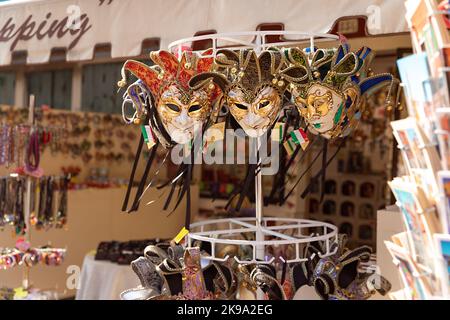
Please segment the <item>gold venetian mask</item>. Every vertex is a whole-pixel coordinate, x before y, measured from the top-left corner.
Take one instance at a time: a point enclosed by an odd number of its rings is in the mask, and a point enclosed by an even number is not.
[[[265,133],[276,120],[281,108],[281,99],[279,91],[270,86],[265,86],[255,95],[250,94],[244,89],[238,86],[234,86],[228,93],[227,98],[229,109],[232,115],[240,125],[245,132],[251,137],[258,137]]]
[[[282,108],[283,96],[289,84],[300,83],[307,78],[307,68],[286,65],[284,58],[280,51],[273,50],[265,51],[258,56],[254,50],[247,49],[236,51],[225,49],[218,51],[215,59],[216,71],[195,76],[190,82],[191,88],[195,88],[197,84],[210,79],[219,86],[224,94],[226,104],[231,114],[249,137],[260,137],[274,124],[278,117]]]
[[[306,121],[311,127],[311,131],[324,134],[330,131],[340,122],[345,106],[345,96],[337,91],[322,84],[316,83],[310,86],[306,91],[306,99],[300,96],[296,90],[293,94],[295,103],[299,111]]]
[[[210,113],[212,106],[209,99],[210,95],[206,89],[202,89],[194,91],[189,90],[185,90],[175,85],[171,85],[163,92],[157,106],[157,110],[159,117],[162,121],[165,128],[172,140],[180,144],[184,144],[193,139],[196,133],[201,131],[204,123]]]
[[[194,88],[189,88],[189,81],[195,76],[210,71],[213,63],[213,58],[207,56],[213,51],[208,50],[201,54],[188,51],[182,53],[180,61],[174,54],[163,50],[151,52],[150,56],[155,65],[151,67],[138,61],[128,60],[122,68],[122,80],[117,84],[122,87],[126,85],[126,71],[130,72],[144,84],[155,101],[156,107],[150,122],[152,129],[161,143],[168,147],[176,143],[184,144],[194,138],[197,131],[202,129],[208,118],[213,105],[221,94],[219,88],[210,81],[205,81]],[[145,115],[141,111],[141,118]],[[161,125],[157,124],[159,119]]]

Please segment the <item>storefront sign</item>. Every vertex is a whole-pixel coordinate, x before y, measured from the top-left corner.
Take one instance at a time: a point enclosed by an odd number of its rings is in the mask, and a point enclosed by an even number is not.
[[[191,37],[199,31],[212,30],[219,32],[253,31],[262,23],[283,23],[285,30],[322,33],[330,30],[337,19],[344,16],[370,16],[369,8],[375,4],[382,23],[378,26],[367,26],[370,34],[394,33],[407,31],[406,22],[398,18],[404,16],[404,1],[355,0],[342,0],[335,2],[333,10],[329,10],[330,0],[318,0],[314,2],[293,0],[188,0],[129,0],[125,1],[113,0],[22,0],[18,1],[0,2],[0,66],[10,64],[13,51],[26,51],[28,64],[47,63],[53,48],[66,48],[66,61],[80,61],[92,59],[97,44],[111,44],[111,58],[133,57],[141,54],[143,41],[147,39],[159,39],[161,48],[167,49],[169,43],[182,38]],[[248,8],[259,8],[253,14],[249,14]]]
[[[14,51],[19,41],[28,41],[34,38],[41,40],[45,38],[50,38],[55,37],[59,39],[69,36],[72,38],[67,50],[70,50],[75,47],[84,34],[92,28],[89,17],[85,14],[83,14],[72,21],[71,22],[72,17],[68,16],[61,19],[56,18],[53,17],[51,12],[48,12],[44,19],[35,19],[31,13],[23,22],[18,22],[12,17],[8,18],[4,24],[0,29],[0,42],[10,43],[9,51]]]

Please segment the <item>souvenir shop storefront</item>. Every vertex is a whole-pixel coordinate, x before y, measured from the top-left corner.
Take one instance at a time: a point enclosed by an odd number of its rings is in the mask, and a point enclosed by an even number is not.
[[[449,214],[450,174],[447,170],[450,101],[447,79],[447,47],[450,43],[449,1],[425,0],[341,1],[326,16],[327,1],[151,0],[25,0],[0,2],[0,300],[368,300],[424,300],[449,298]]]

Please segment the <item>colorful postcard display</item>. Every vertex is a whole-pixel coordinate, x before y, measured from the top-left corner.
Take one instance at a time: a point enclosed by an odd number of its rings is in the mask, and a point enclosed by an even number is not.
[[[406,176],[393,179],[389,184],[401,210],[406,231],[393,237],[385,243],[399,269],[400,276],[405,287],[406,299],[450,298],[450,105],[449,90],[450,68],[450,2],[438,0],[406,0],[406,19],[410,27],[415,54],[401,59],[397,63],[408,106],[409,118],[392,122],[391,125],[408,172]]]
[[[426,53],[418,53],[402,58],[397,61],[400,77],[405,89],[405,93],[407,97],[408,109],[409,115],[424,119],[430,115],[429,106],[431,102],[431,88],[430,81],[431,77]]]
[[[436,88],[436,84],[430,74],[427,57],[426,53],[418,53],[398,60],[397,63],[401,79],[405,94],[409,115],[419,121],[423,129],[429,140],[433,141],[435,126],[436,128],[435,121],[430,121],[430,119],[435,119],[435,115],[433,99],[436,96],[433,90]]]
[[[440,171],[438,174],[439,185],[440,191],[441,201],[439,201],[440,220],[442,225],[443,232],[450,233],[450,171]]]
[[[438,120],[438,129],[437,133],[439,144],[439,151],[440,149],[442,167],[446,170],[450,170],[450,108],[441,108],[436,111],[436,113]]]
[[[441,282],[441,287],[443,296],[449,298],[450,296],[450,235],[446,234],[436,234],[435,236],[438,258],[436,259],[437,267],[439,278]]]
[[[435,78],[440,76],[440,69],[445,66],[445,60],[443,51],[450,43],[450,36],[445,21],[445,15],[438,8],[436,0],[407,0],[406,5],[407,10],[406,17],[412,33],[412,41],[416,52],[426,52],[427,54],[431,69],[431,73]]]
[[[448,29],[449,23],[448,15],[438,0],[407,0],[406,5],[407,10],[406,19],[412,31],[412,40],[416,55],[399,60],[398,65],[402,82],[406,92],[409,114],[416,117],[431,142],[436,143],[434,131],[437,127],[436,109],[450,106],[450,101],[448,85],[450,76],[450,33]],[[425,94],[427,103],[417,99]]]
[[[431,198],[436,202],[439,197],[439,191],[435,174],[441,169],[440,159],[435,146],[431,145],[429,141],[414,118],[408,118],[402,120],[391,122],[393,133],[397,141],[399,147],[402,151],[402,155],[410,174],[418,185],[431,194]]]
[[[396,264],[398,268],[402,283],[404,284],[405,290],[404,289],[405,298],[409,300],[425,300],[431,296],[429,287],[424,280],[414,261],[410,257],[408,251],[404,248],[398,245],[388,241],[385,241],[385,244],[393,258],[394,264]]]
[[[434,211],[434,207],[429,204],[424,196],[423,191],[412,182],[401,178],[397,178],[388,183],[397,201],[397,205],[400,207],[407,232],[409,240],[409,246],[412,257],[412,259],[429,271],[434,270],[433,257],[433,244],[432,236],[436,231],[437,224],[436,222],[437,218]]]

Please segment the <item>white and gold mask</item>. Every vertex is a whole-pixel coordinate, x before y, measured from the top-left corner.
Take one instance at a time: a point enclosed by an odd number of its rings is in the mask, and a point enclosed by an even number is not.
[[[205,58],[192,52],[184,52],[180,61],[172,54],[166,51],[158,51],[149,54],[156,66],[150,67],[140,62],[131,60],[127,61],[123,68],[123,78],[125,78],[125,70],[129,71],[144,83],[154,99],[156,110],[150,120],[152,127],[159,139],[169,141],[171,145],[175,143],[184,144],[192,140],[197,132],[201,132],[210,115],[213,104],[220,94],[220,90],[212,81],[204,82],[194,89],[189,87],[189,82],[195,75],[210,71],[213,63],[213,58]],[[212,52],[205,52],[204,55],[208,55]]]
[[[209,99],[210,93],[205,89],[200,89],[196,91],[186,91],[174,84],[168,87],[162,94],[157,106],[158,115],[162,122],[167,132],[174,141],[181,144],[185,144],[193,139],[197,133],[203,129],[203,125],[208,118],[211,111],[212,106]]]
[[[215,61],[217,68],[216,72],[195,76],[191,82],[191,87],[211,78],[224,91],[225,101],[231,114],[248,136],[253,137],[260,137],[275,123],[279,116],[282,106],[284,93],[289,84],[303,79],[307,75],[304,67],[286,67],[280,51],[265,51],[258,56],[253,50],[242,50],[237,52],[229,50],[220,50],[217,55]]]

